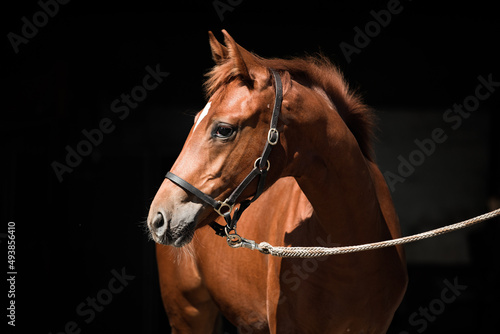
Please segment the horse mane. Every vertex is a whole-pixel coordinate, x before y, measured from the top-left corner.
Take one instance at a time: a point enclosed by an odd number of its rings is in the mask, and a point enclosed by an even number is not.
[[[350,89],[341,72],[328,58],[322,55],[288,59],[268,59],[262,58],[254,54],[257,61],[267,68],[272,68],[280,72],[288,72],[292,78],[303,85],[310,87],[318,87],[324,91],[349,129],[356,139],[363,154],[368,160],[373,161],[373,152],[372,143],[373,131],[375,123],[375,116],[372,109],[365,105],[358,94]],[[238,74],[232,61],[226,59],[226,61],[213,67],[206,75],[209,78],[205,81],[204,86],[207,98],[213,95],[218,89],[223,87],[237,76]]]

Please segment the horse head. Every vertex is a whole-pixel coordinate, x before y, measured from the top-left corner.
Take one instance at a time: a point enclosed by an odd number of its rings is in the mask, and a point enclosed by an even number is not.
[[[263,64],[262,59],[239,46],[227,32],[223,30],[226,46],[220,44],[210,31],[209,36],[212,55],[216,65],[210,73],[206,85],[208,103],[197,115],[181,152],[171,169],[172,173],[217,201],[224,201],[253,169],[267,140],[275,98],[275,84],[270,69]],[[147,222],[153,240],[158,243],[180,247],[190,242],[195,229],[211,222],[217,217],[217,213],[199,198],[166,178],[161,185],[151,205]],[[267,163],[271,166],[267,178],[266,187],[278,179],[285,165],[286,155],[284,148],[286,140],[280,139]],[[257,180],[253,180],[244,190],[235,202],[238,202],[253,195],[257,188]],[[283,130],[284,122],[278,122],[278,130]]]

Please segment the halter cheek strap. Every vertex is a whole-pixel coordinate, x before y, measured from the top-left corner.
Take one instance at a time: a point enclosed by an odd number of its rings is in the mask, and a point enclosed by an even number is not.
[[[241,183],[235,189],[227,199],[222,202],[215,199],[169,171],[165,177],[180,187],[194,195],[209,205],[213,207],[216,212],[225,219],[227,226],[222,226],[212,221],[210,225],[219,236],[228,236],[228,243],[230,243],[230,237],[236,235],[229,233],[235,230],[236,224],[244,210],[261,195],[265,187],[265,182],[268,170],[270,169],[270,163],[268,159],[273,146],[279,142],[279,134],[277,127],[283,96],[283,91],[281,79],[279,73],[272,69],[270,69],[275,81],[276,90],[275,101],[266,143],[263,151],[260,157],[254,162],[254,167]],[[259,175],[259,181],[256,192],[251,200],[242,201],[239,208],[235,210],[233,217],[230,216],[238,198],[246,188]]]

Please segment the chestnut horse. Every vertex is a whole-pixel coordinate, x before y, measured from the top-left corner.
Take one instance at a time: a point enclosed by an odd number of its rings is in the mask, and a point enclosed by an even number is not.
[[[267,141],[277,88],[276,72],[282,84],[283,100],[277,124],[279,139],[268,158],[268,170],[264,193],[242,214],[238,226],[238,235],[280,246],[347,246],[400,237],[400,228],[388,188],[371,152],[372,113],[348,87],[338,69],[323,57],[287,59],[264,59],[242,48],[224,29],[225,46],[209,32],[209,39],[215,66],[209,73],[205,86],[209,102],[196,118],[183,148],[170,173],[220,203],[229,196],[253,169]],[[225,240],[214,233],[210,226],[212,221],[225,222],[210,206],[184,187],[166,177],[151,204],[147,222],[153,240],[157,242],[157,260],[163,301],[173,333],[212,333],[221,313],[243,333],[385,333],[406,290],[407,276],[403,249],[399,246],[365,252],[312,259],[282,259],[247,249],[230,249]],[[237,198],[237,205],[255,194],[259,183],[256,177]]]

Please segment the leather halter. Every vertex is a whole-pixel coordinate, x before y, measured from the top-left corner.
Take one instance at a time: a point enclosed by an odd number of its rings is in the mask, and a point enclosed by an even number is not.
[[[277,144],[279,140],[279,133],[277,129],[277,125],[283,98],[283,91],[281,79],[279,73],[272,69],[270,69],[274,77],[276,89],[275,101],[266,143],[263,151],[260,157],[254,162],[254,167],[241,183],[236,188],[227,199],[222,202],[214,199],[214,198],[198,189],[186,181],[169,171],[164,177],[167,178],[175,184],[194,195],[209,205],[213,207],[216,212],[225,219],[227,226],[222,226],[212,221],[210,225],[219,236],[227,236],[229,239],[230,232],[235,230],[236,224],[244,210],[254,201],[260,196],[264,189],[267,173],[270,167],[270,163],[268,159],[273,146]],[[231,219],[231,213],[238,198],[246,188],[258,175],[259,181],[256,192],[252,199],[242,201],[239,208],[235,210],[233,217]]]

